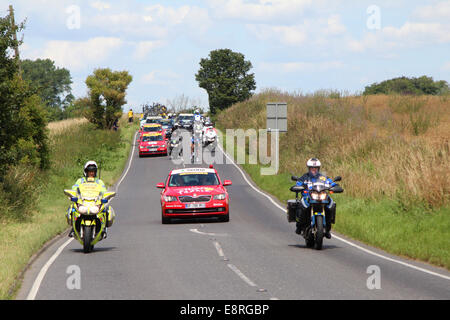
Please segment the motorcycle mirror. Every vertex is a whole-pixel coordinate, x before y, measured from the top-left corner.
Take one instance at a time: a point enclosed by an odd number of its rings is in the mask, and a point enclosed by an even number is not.
[[[342,187],[338,186],[333,186],[335,187],[330,188],[330,192],[331,191],[334,193],[343,193],[343,191],[344,191]]]
[[[337,176],[334,180],[334,182],[337,182],[342,180],[341,176]]]
[[[296,176],[291,176],[291,180],[294,181],[298,181],[299,178]]]
[[[74,202],[78,202],[78,198],[76,197],[71,197],[71,201]]]
[[[290,189],[291,192],[295,192],[298,193],[303,191],[304,190],[306,189],[302,186],[292,186]]]
[[[108,202],[108,200],[106,199],[102,199],[101,202],[103,204],[107,204]]]

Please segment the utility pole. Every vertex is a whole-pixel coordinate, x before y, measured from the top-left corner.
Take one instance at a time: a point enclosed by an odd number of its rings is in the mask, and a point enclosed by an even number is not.
[[[15,42],[15,47],[14,45],[16,63],[18,64],[19,74],[20,79],[22,74],[20,59],[18,43],[17,38],[17,32],[16,34],[17,29],[15,24],[14,11],[13,6],[11,5],[9,5],[10,18],[11,26],[12,33],[14,42]]]

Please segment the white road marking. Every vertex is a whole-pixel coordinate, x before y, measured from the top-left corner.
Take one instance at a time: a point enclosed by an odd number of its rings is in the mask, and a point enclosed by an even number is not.
[[[26,299],[27,300],[34,300],[40,287],[42,281],[45,276],[47,271],[62,251],[73,239],[74,238],[72,238],[68,240],[62,245],[61,245],[53,255],[42,268],[39,273],[33,284],[32,288],[29,293]]]
[[[224,257],[225,257],[224,253],[220,245],[217,241],[214,241],[214,245],[216,249],[219,256],[223,258]]]
[[[227,264],[228,267],[234,272],[245,282],[250,286],[254,287],[258,286],[253,282],[240,271],[237,267],[232,264]]]
[[[47,262],[41,269],[37,277],[34,282],[32,287],[26,299],[27,300],[34,300],[36,296],[42,282],[49,268],[56,259],[61,253],[66,246],[75,239],[71,238],[60,246],[57,250]],[[133,159],[134,153],[135,148],[133,147],[132,153],[127,170],[121,179],[118,183],[116,187],[116,192],[129,171]],[[134,140],[136,140],[137,132],[135,133]]]
[[[225,236],[228,234],[220,233],[210,233],[202,232],[197,229],[190,229],[191,232],[203,235],[212,236]]]
[[[353,247],[361,250],[369,254],[385,260],[399,264],[425,273],[445,279],[450,281],[450,277],[419,267],[413,265],[402,261],[387,257],[362,247],[345,239],[344,239],[333,234],[334,238],[343,242]],[[286,213],[286,208],[283,208],[270,197],[253,186],[251,182],[247,178],[244,173],[241,169],[229,155],[224,151],[219,144],[219,148],[221,151],[231,162],[238,170],[241,174],[248,185],[258,193],[262,195],[267,198],[267,199],[284,213]]]
[[[126,176],[131,166],[135,150],[134,146],[132,149],[132,155],[131,155],[128,167],[125,173],[117,184],[116,187],[116,193],[120,185]],[[134,141],[136,141],[136,139],[138,132],[135,133]]]

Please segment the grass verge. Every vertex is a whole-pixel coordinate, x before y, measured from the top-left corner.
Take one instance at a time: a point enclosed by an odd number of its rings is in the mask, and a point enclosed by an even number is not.
[[[68,228],[64,215],[69,204],[62,191],[67,188],[71,188],[74,182],[81,176],[84,163],[89,160],[94,160],[102,166],[101,177],[107,186],[113,185],[123,172],[133,140],[134,133],[138,127],[137,120],[131,126],[123,118],[119,124],[121,129],[117,132],[94,130],[90,123],[81,123],[74,126],[67,126],[62,130],[51,135],[52,152],[51,157],[51,169],[41,175],[35,191],[38,195],[37,205],[31,215],[21,218],[8,217],[0,220],[0,300],[13,299],[20,286],[18,277],[27,265],[32,255],[39,251],[45,243],[64,231]]]
[[[394,254],[430,263],[450,270],[450,191],[448,182],[450,171],[450,125],[449,101],[438,97],[381,96],[331,97],[325,94],[301,95],[268,90],[244,102],[236,104],[216,116],[217,127],[224,133],[226,128],[239,129],[262,129],[266,127],[266,106],[267,102],[282,101],[288,103],[288,133],[280,135],[280,154],[279,171],[277,175],[265,176],[260,175],[261,164],[248,164],[241,165],[259,187],[284,202],[296,196],[288,190],[294,184],[290,179],[291,174],[302,175],[306,170],[305,163],[308,158],[317,157],[321,159],[326,174],[331,177],[339,175],[343,177],[344,194],[334,195],[337,205],[337,214],[335,230],[347,236]]]

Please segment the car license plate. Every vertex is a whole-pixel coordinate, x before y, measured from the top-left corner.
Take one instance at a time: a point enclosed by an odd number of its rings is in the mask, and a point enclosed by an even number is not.
[[[148,150],[152,151],[157,151],[159,149],[157,148],[152,148]]]
[[[193,203],[189,204],[186,204],[186,208],[189,209],[201,208],[205,208],[207,206],[203,203]]]

